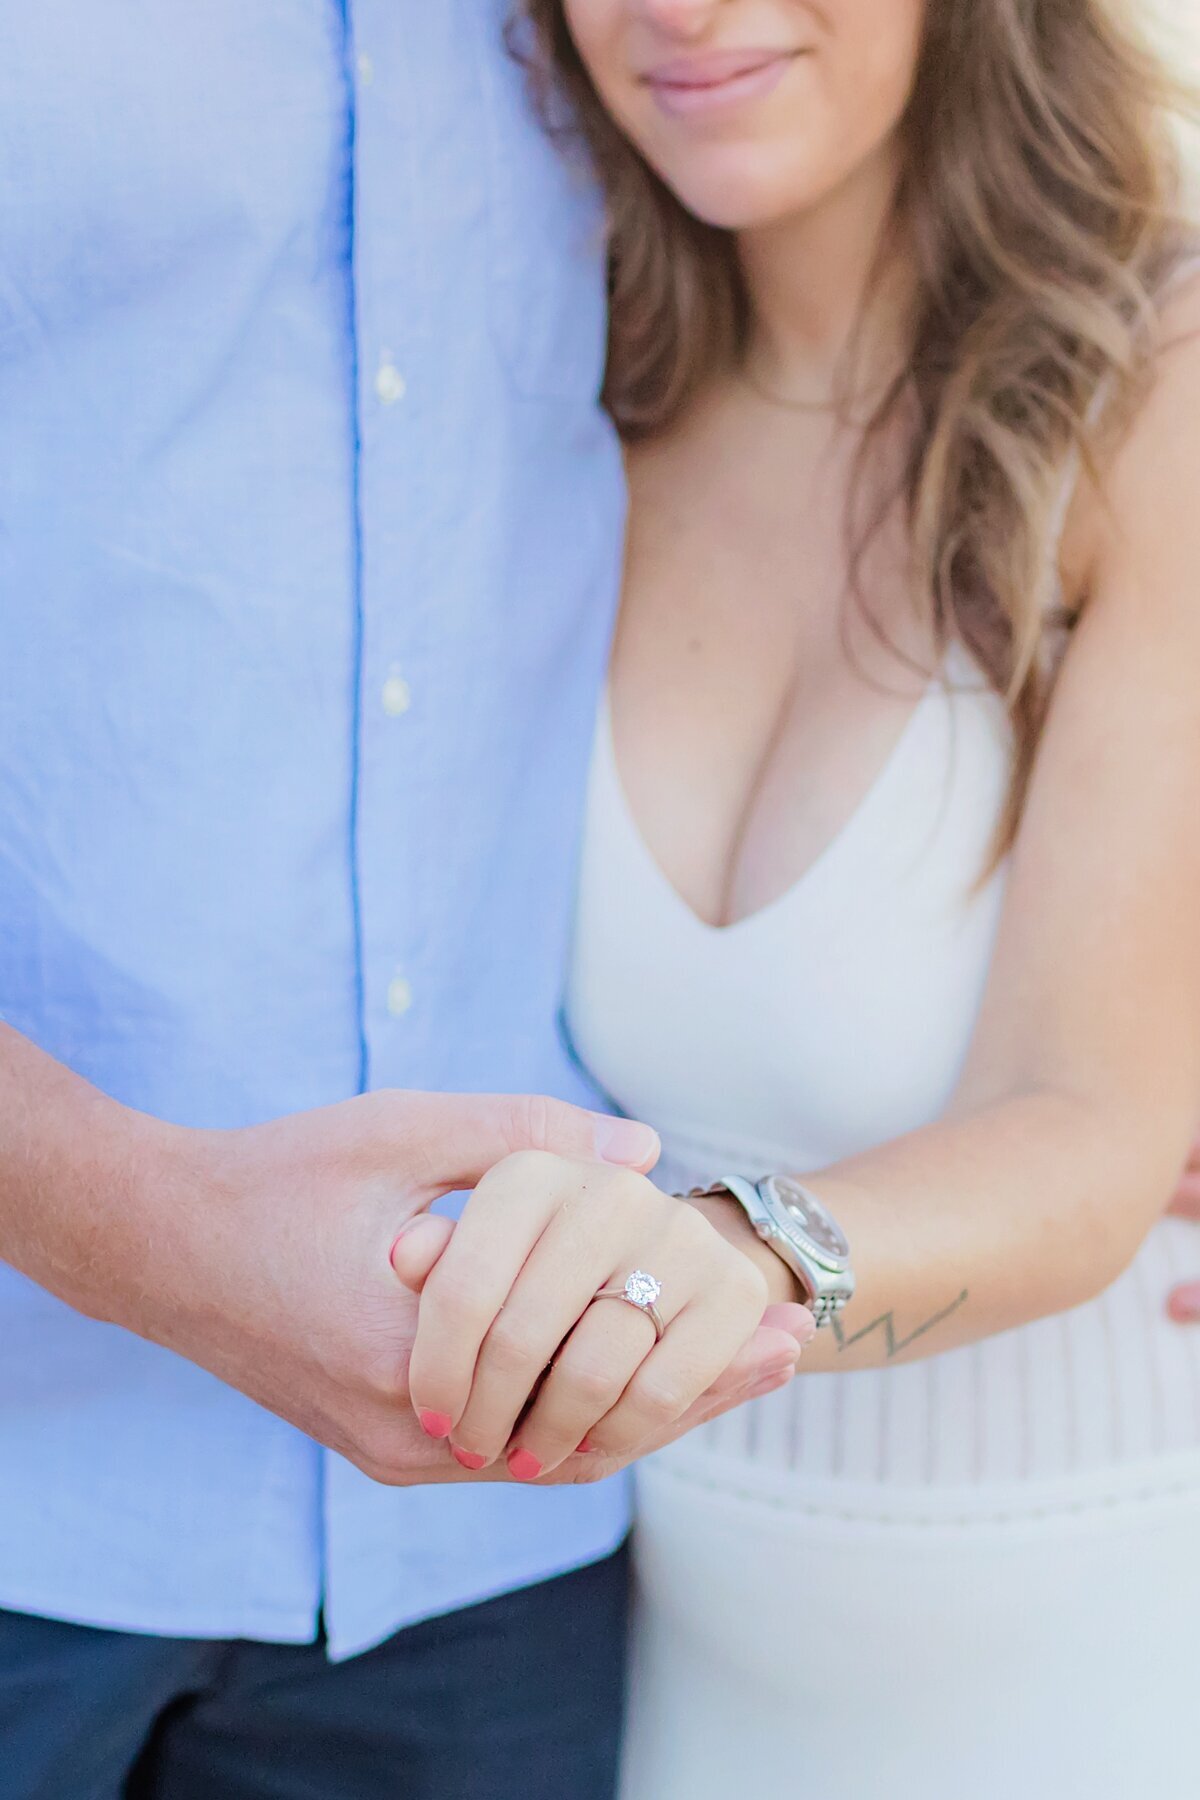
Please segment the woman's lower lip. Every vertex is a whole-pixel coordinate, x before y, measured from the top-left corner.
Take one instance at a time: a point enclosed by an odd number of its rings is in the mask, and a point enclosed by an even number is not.
[[[656,102],[663,111],[673,116],[691,116],[721,110],[764,97],[776,87],[793,60],[790,56],[779,56],[722,80],[707,85],[649,80],[647,84]]]

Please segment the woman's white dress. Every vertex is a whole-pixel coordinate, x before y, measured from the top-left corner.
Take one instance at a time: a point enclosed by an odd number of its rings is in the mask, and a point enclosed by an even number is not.
[[[636,1540],[639,1598],[623,1800],[737,1800],[814,1792],[854,1800],[1032,1800],[1078,1792],[1097,1800],[1198,1800],[1200,1786],[1200,1335],[1167,1322],[1162,1307],[1170,1283],[1200,1267],[1200,1232],[1167,1220],[1118,1283],[1097,1301],[974,1346],[877,1372],[799,1376],[790,1388],[718,1421],[642,1467]],[[606,715],[600,725],[592,776],[568,1021],[581,1058],[626,1111],[659,1127],[666,1151],[660,1179],[678,1189],[729,1171],[812,1170],[938,1118],[963,1066],[993,951],[1005,871],[979,886],[1009,775],[1004,711],[961,652],[916,707],[881,774],[834,841],[785,896],[726,930],[702,924],[670,886],[643,843],[622,791]]]

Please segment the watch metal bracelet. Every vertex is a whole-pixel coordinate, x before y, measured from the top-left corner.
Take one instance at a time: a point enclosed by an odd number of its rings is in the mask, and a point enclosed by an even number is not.
[[[730,1174],[705,1187],[693,1189],[686,1198],[730,1197],[739,1205],[758,1237],[772,1249],[796,1279],[818,1328],[831,1324],[852,1296],[856,1287],[850,1260],[850,1248],[840,1227],[818,1196],[791,1176],[768,1176],[759,1180]]]

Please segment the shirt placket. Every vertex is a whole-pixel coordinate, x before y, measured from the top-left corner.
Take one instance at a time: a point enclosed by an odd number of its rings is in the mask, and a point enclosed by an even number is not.
[[[421,7],[378,0],[348,0],[349,74],[354,86],[353,181],[353,272],[357,366],[358,674],[353,848],[359,952],[363,1086],[419,1085],[422,1038],[432,1014],[433,994],[420,984],[427,882],[423,875],[422,823],[430,781],[424,726],[435,698],[435,667],[426,616],[431,590],[422,517],[424,416],[434,402],[426,357],[428,205],[421,183],[419,69],[429,72],[419,41]]]
[[[357,944],[362,1088],[425,1085],[426,1047],[437,1018],[436,972],[427,953],[427,918],[432,896],[427,830],[437,780],[430,753],[431,708],[438,704],[439,662],[430,613],[438,595],[424,518],[436,472],[428,467],[429,417],[437,402],[427,281],[430,264],[431,197],[424,178],[422,91],[436,67],[426,33],[424,0],[346,0],[347,80],[351,87],[351,289],[354,341],[357,691],[355,696],[351,863]],[[321,1593],[330,1628],[352,1637],[377,1597],[363,1586],[363,1572],[381,1558],[389,1568],[396,1544],[379,1543],[378,1495],[335,1457],[324,1456]]]

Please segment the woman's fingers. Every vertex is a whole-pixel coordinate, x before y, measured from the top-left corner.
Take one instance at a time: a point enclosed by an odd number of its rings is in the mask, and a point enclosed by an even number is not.
[[[519,1424],[507,1459],[510,1471],[528,1480],[558,1467],[580,1447],[595,1448],[589,1441],[592,1427],[618,1404],[657,1343],[652,1322],[627,1307],[628,1319],[620,1316],[618,1303],[604,1302],[592,1307],[580,1322],[527,1415]]]
[[[414,1293],[420,1293],[454,1233],[456,1222],[440,1215],[421,1213],[409,1222],[395,1240],[391,1253],[392,1267],[400,1281]]]
[[[652,1321],[621,1300],[594,1302],[569,1338],[514,1440],[508,1466],[517,1475],[556,1468],[585,1438],[601,1451],[621,1455],[676,1420],[730,1365],[755,1333],[765,1306],[765,1282],[750,1261],[728,1244],[698,1213],[687,1209],[671,1219],[672,1228],[654,1252],[639,1259],[639,1264],[664,1280],[659,1308],[667,1327],[661,1343],[656,1343]],[[614,1328],[609,1313],[625,1311],[642,1334],[636,1345],[630,1345],[628,1324],[624,1326],[625,1358],[612,1354],[607,1347]],[[787,1335],[780,1357],[794,1362],[796,1340]]]
[[[816,1326],[807,1308],[789,1304],[769,1306],[759,1329],[729,1367],[672,1426],[645,1445],[638,1446],[638,1455],[649,1453],[679,1439],[693,1429],[770,1392],[786,1386],[794,1376],[804,1347],[816,1336]],[[602,1466],[617,1465],[617,1458],[598,1458]]]
[[[731,1387],[718,1380],[697,1400],[676,1423],[637,1449],[639,1457],[664,1448],[698,1427],[749,1402],[786,1387],[793,1379],[797,1365],[794,1359],[801,1349],[799,1342],[792,1337],[792,1356],[780,1355],[777,1336],[773,1331],[770,1335],[776,1346],[769,1357],[754,1367],[754,1372]],[[600,1480],[626,1466],[629,1459],[601,1453],[588,1445],[590,1454],[571,1458],[566,1467],[575,1472],[575,1479]],[[754,1337],[766,1348],[767,1338]]]
[[[748,1287],[739,1304],[732,1304],[729,1295],[702,1294],[678,1319],[651,1355],[642,1362],[613,1409],[588,1430],[588,1441],[602,1452],[629,1456],[643,1444],[671,1428],[710,1388],[752,1337],[763,1307],[763,1298]],[[794,1369],[799,1349],[792,1340],[763,1375]]]
[[[480,1347],[502,1309],[527,1258],[561,1204],[559,1193],[560,1159],[528,1151],[504,1160],[480,1182],[424,1283],[408,1379],[412,1403],[424,1428],[433,1437],[448,1437],[468,1402]],[[403,1235],[392,1252],[403,1260]]]
[[[559,1465],[590,1435],[611,1455],[625,1455],[678,1420],[710,1387],[723,1381],[729,1391],[762,1373],[763,1362],[738,1361],[763,1316],[767,1287],[758,1269],[701,1215],[630,1172],[525,1152],[496,1167],[475,1192],[456,1226],[445,1220],[415,1221],[392,1248],[399,1277],[423,1292],[408,1381],[415,1410],[431,1436],[451,1437],[454,1456],[468,1469],[482,1469],[508,1449],[510,1472],[527,1480]],[[594,1302],[598,1289],[623,1283],[636,1266],[663,1282],[658,1308],[668,1331],[656,1345],[653,1321],[619,1299]],[[784,1330],[769,1376],[794,1365],[796,1336]],[[805,1322],[803,1308],[782,1309]]]
[[[624,1302],[607,1300],[590,1305],[562,1348],[527,1414],[517,1428],[506,1457],[510,1471],[519,1479],[533,1480],[562,1464],[588,1437],[592,1426],[616,1406],[638,1370],[655,1348],[656,1334],[652,1321]]]
[[[605,1416],[616,1404],[629,1382],[621,1383],[606,1359],[607,1346],[601,1335],[613,1329],[611,1312],[607,1304],[590,1307],[556,1360],[551,1381],[546,1383],[529,1415],[519,1426],[516,1450],[525,1452],[531,1461],[517,1464],[528,1480],[534,1460],[548,1473],[580,1447],[598,1452],[601,1446],[580,1433],[582,1421]],[[792,1304],[769,1307],[762,1323],[687,1414],[695,1424],[747,1399],[749,1389],[766,1379],[773,1382],[779,1373],[793,1374],[802,1348],[817,1330],[807,1309]],[[593,1382],[594,1370],[602,1365],[609,1369],[603,1385]],[[630,1360],[629,1377],[647,1359],[644,1355]],[[643,1338],[643,1344],[653,1344],[652,1335]],[[652,1332],[647,1320],[642,1333]]]
[[[678,1205],[649,1188],[629,1205],[615,1186],[607,1199],[589,1208],[558,1214],[529,1258],[478,1356],[470,1397],[454,1433],[454,1453],[466,1467],[482,1467],[510,1449],[510,1468],[519,1478],[534,1479],[547,1466],[540,1450],[524,1440],[513,1442],[514,1427],[537,1389],[534,1412],[548,1393],[560,1394],[565,1385],[592,1398],[578,1401],[585,1414],[579,1434],[566,1445],[557,1461],[574,1449],[587,1425],[609,1409],[655,1341],[654,1325],[620,1300],[593,1304],[597,1291],[610,1284],[624,1240],[635,1239],[644,1247],[647,1232],[657,1234],[656,1217]],[[662,1250],[651,1252],[671,1275],[659,1306],[665,1322],[690,1299],[698,1272],[670,1250],[668,1234],[661,1235]],[[585,1317],[591,1322],[584,1355],[571,1347]],[[620,1284],[633,1265],[621,1266]]]

